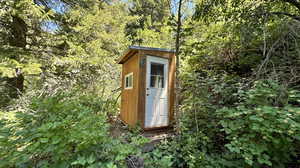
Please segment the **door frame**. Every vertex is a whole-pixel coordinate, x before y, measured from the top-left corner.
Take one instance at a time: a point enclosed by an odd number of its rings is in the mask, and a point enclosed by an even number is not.
[[[170,101],[169,92],[170,88],[169,83],[169,78],[170,60],[167,58],[157,56],[149,55],[148,54],[144,56],[146,57],[145,76],[146,80],[145,85],[145,97],[144,118],[144,122],[143,124],[146,129],[156,128],[165,127],[169,126],[170,122],[169,101]],[[164,75],[165,79],[164,84],[166,91],[166,96],[167,102],[166,106],[167,112],[166,110],[167,118],[167,124],[164,126],[146,127],[147,125],[146,126],[147,118],[146,120],[147,114],[147,89],[150,88],[150,82],[151,70],[149,66],[150,64],[151,66],[151,62],[160,63],[160,64],[164,64]]]

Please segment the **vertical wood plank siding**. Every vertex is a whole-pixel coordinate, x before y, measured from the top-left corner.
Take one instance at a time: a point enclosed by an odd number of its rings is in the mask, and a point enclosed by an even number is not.
[[[138,92],[139,82],[138,84],[139,78],[139,58],[137,54],[135,54],[127,61],[123,64],[122,77],[122,83],[121,112],[121,119],[130,125],[134,125],[136,123],[137,119],[138,96]],[[132,72],[133,74],[133,88],[131,89],[125,89],[124,86],[124,81],[125,75]]]
[[[169,121],[172,122],[174,118],[174,113],[175,91],[175,80],[176,62],[176,58],[173,52],[156,51],[144,50],[139,50],[136,52],[128,52],[133,56],[126,56],[130,58],[123,63],[122,74],[122,81],[121,114],[121,119],[130,126],[134,126],[135,124],[139,123],[142,128],[144,128],[145,119],[146,89],[146,71],[147,67],[146,61],[147,55],[165,58],[169,60],[169,70],[168,89],[169,111]],[[132,72],[133,72],[133,89],[124,89],[124,79],[125,75]]]

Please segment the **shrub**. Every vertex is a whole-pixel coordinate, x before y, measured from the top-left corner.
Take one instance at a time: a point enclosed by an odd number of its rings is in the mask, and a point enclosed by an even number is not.
[[[279,85],[273,81],[257,81],[251,90],[245,93],[245,102],[239,104],[239,106],[231,108],[225,107],[217,112],[219,116],[223,118],[220,122],[226,134],[226,139],[230,142],[225,145],[229,150],[229,151],[237,154],[244,159],[246,163],[254,167],[259,167],[266,165],[276,167],[284,167],[295,158],[299,154],[300,140],[300,107],[295,107],[288,103],[289,101],[300,101],[300,94],[295,91],[288,91],[284,89]]]
[[[1,125],[0,136],[0,167],[91,167],[125,167],[125,159],[128,155],[133,154],[138,152],[136,146],[129,144],[123,144],[120,140],[111,138],[109,135],[105,106],[95,103],[95,101],[88,103],[87,98],[83,96],[78,97],[68,93],[64,93],[55,96],[43,98],[34,98],[28,108],[15,112],[15,119],[2,119],[0,123]],[[99,102],[104,102],[98,97]]]
[[[162,168],[166,168],[175,167],[171,165],[175,164],[173,162],[173,155],[164,150],[165,149],[160,148],[152,151],[151,152],[144,155],[145,159],[145,167],[150,168],[155,168],[159,167]],[[169,145],[168,147],[170,147]],[[173,149],[172,147],[171,149]]]
[[[255,82],[250,82],[238,77],[218,74],[211,74],[200,72],[203,74],[184,74],[184,98],[181,108],[183,112],[183,116],[181,119],[181,130],[180,135],[176,138],[171,140],[164,155],[171,155],[173,164],[172,167],[278,167],[292,167],[299,164],[300,146],[300,92],[292,89],[280,84],[276,81],[268,80],[259,80]]]

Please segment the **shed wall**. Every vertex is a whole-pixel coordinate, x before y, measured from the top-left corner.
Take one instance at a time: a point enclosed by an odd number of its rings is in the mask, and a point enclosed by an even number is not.
[[[153,51],[139,50],[138,54],[140,59],[142,60],[144,59],[143,63],[144,62],[145,63],[140,66],[139,77],[140,77],[139,84],[140,88],[139,89],[139,98],[140,100],[138,106],[138,118],[141,122],[142,123],[142,127],[144,128],[145,118],[145,113],[146,87],[146,60],[145,60],[147,55],[159,57],[169,59],[169,77],[168,84],[169,88],[168,92],[169,106],[169,121],[172,122],[174,118],[174,113],[175,93],[175,82],[176,62],[176,58],[174,53],[167,52]]]
[[[121,119],[128,124],[132,126],[136,124],[138,117],[138,103],[139,97],[138,99],[139,83],[139,58],[137,53],[134,55],[122,65],[122,81],[121,110]],[[133,88],[131,89],[125,89],[124,83],[125,75],[126,75],[132,72],[133,74]]]

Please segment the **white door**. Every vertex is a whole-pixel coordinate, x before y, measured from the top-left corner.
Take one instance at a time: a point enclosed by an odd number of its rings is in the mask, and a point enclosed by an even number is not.
[[[169,64],[168,59],[160,58],[159,57],[147,56],[147,60],[146,81],[146,90],[145,123],[145,127],[147,128],[158,127],[168,126],[169,119],[168,108],[168,66]]]

